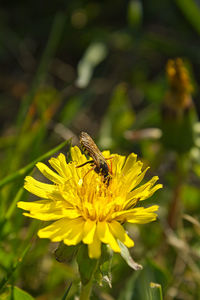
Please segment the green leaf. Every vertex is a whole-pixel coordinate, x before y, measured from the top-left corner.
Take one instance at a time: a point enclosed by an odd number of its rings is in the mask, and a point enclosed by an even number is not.
[[[15,286],[9,286],[7,290],[2,294],[0,295],[0,299],[3,300],[34,300],[34,298],[26,292],[19,288]]]
[[[195,1],[193,0],[187,1],[189,0],[175,0],[176,3],[179,8],[182,12],[186,18],[197,32],[200,34],[200,11],[199,7]]]
[[[94,274],[96,270],[97,266],[98,260],[94,259],[90,259],[88,255],[88,248],[86,245],[82,244],[79,249],[78,252],[77,257],[77,261],[82,284],[85,285],[88,283]]]
[[[79,245],[73,246],[68,246],[63,243],[60,243],[58,247],[55,252],[55,256],[57,261],[60,262],[67,263],[71,261],[74,257],[76,252],[77,252]]]
[[[139,270],[143,269],[142,265],[139,264],[134,261],[130,254],[128,249],[122,242],[118,240],[118,243],[121,250],[121,253],[120,253],[122,257],[131,268],[135,270]]]

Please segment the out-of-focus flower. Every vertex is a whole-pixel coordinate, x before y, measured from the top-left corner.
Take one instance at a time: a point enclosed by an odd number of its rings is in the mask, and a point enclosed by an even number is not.
[[[189,74],[181,59],[179,58],[173,60],[169,60],[166,67],[166,72],[168,79],[169,84],[169,88],[166,93],[165,98],[162,105],[162,129],[163,133],[162,137],[162,141],[165,147],[180,153],[188,152],[192,148],[194,143],[193,134],[193,125],[196,120],[196,115],[193,103],[191,94],[193,90],[192,83],[191,85]]]
[[[177,60],[169,60],[166,67],[166,72],[168,79],[169,85],[169,89],[166,95],[164,103],[165,107],[165,109],[168,108],[168,114],[171,114],[172,117],[177,117],[177,118],[183,115],[184,111],[188,109],[192,106],[193,106],[191,94],[193,90],[192,84],[191,84],[188,72],[184,65],[182,60],[179,58],[175,59]]]

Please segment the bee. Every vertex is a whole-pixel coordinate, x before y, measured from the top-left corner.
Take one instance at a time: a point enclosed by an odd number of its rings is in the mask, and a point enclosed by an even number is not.
[[[89,155],[92,159],[92,160],[86,162],[76,167],[78,167],[78,168],[83,166],[89,163],[90,164],[92,165],[95,172],[103,176],[103,181],[109,185],[109,182],[111,178],[111,173],[109,169],[107,162],[106,164],[106,159],[98,148],[97,146],[91,137],[85,132],[81,132],[80,137],[80,143],[85,153]],[[107,158],[110,159],[112,158]]]

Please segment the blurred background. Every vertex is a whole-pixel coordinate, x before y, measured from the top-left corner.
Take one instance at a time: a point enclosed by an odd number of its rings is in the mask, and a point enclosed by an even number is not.
[[[72,145],[78,144],[78,137],[81,131],[86,131],[92,136],[101,150],[106,149],[125,155],[135,151],[145,165],[151,166],[148,176],[158,175],[164,188],[147,201],[146,205],[160,204],[159,220],[148,225],[132,226],[128,229],[136,243],[131,252],[134,259],[143,264],[144,270],[136,272],[131,270],[119,256],[114,256],[112,264],[112,289],[106,282],[100,289],[97,285],[94,291],[93,299],[145,300],[162,298],[151,290],[150,283],[154,282],[161,286],[164,299],[200,299],[200,225],[199,221],[200,209],[200,125],[198,121],[200,113],[200,3],[196,0],[184,0],[142,1],[138,0],[94,1],[85,0],[37,2],[31,1],[2,1],[0,8],[0,148],[1,174],[0,229],[0,299],[33,299],[42,300],[61,299],[70,282],[74,282],[67,299],[74,299],[79,290],[76,263],[62,264],[57,262],[54,257],[55,244],[36,238],[37,229],[43,225],[38,221],[26,219],[16,207],[17,200],[30,200],[30,195],[22,189],[24,176],[31,171],[35,175],[34,162],[40,158],[47,162],[49,151],[64,141],[72,138]],[[67,155],[69,148],[65,147],[61,151]],[[51,155],[59,150],[56,148]]]

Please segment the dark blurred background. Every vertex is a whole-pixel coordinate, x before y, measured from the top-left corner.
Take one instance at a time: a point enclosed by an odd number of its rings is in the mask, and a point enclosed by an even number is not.
[[[198,6],[198,1],[172,1],[168,0],[158,1],[114,1],[51,1],[46,3],[31,1],[2,1],[0,13],[1,36],[0,51],[1,130],[4,132],[13,125],[23,101],[32,102],[26,95],[32,89],[32,97],[41,97],[38,102],[44,102],[44,98],[52,98],[45,101],[56,102],[54,93],[60,98],[60,102],[55,104],[57,111],[53,118],[54,123],[59,121],[76,133],[83,129],[88,131],[93,135],[97,134],[102,124],[103,117],[108,109],[110,101],[116,89],[121,87],[128,98],[126,102],[137,115],[144,107],[157,108],[162,100],[166,86],[165,77],[165,64],[169,58],[182,57],[189,63],[197,87],[199,83],[200,45],[199,35],[200,31],[200,24]],[[199,105],[198,93],[196,93],[194,99],[198,109]],[[72,109],[69,117],[69,107]],[[87,58],[88,52],[91,57]],[[42,93],[44,97],[37,94]]]

